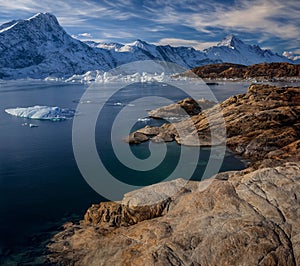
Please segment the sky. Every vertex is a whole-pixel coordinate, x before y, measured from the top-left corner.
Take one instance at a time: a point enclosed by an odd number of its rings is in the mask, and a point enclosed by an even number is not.
[[[156,44],[179,46],[191,46],[200,50],[216,44],[228,34],[233,34],[245,42],[251,44],[257,44],[264,48],[269,48],[276,52],[290,51],[300,55],[300,5],[299,0],[177,0],[115,0],[111,1],[105,0],[98,1],[91,0],[0,0],[0,24],[15,19],[26,19],[40,12],[49,12],[55,15],[60,23],[70,35],[82,40],[93,40],[101,42],[110,42],[129,43],[139,39]]]

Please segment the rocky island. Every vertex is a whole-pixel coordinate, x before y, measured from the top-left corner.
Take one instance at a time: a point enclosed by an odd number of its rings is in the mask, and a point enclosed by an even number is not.
[[[293,64],[282,62],[275,63],[261,63],[247,66],[245,65],[230,63],[210,64],[202,66],[196,67],[179,75],[184,76],[193,77],[194,74],[204,79],[231,80],[245,80],[268,81],[295,81],[299,80],[300,76],[300,64]]]
[[[183,186],[184,179],[180,179],[147,187],[126,194],[120,202],[106,202],[92,205],[87,211],[82,221],[78,224],[68,223],[64,225],[64,230],[53,237],[52,241],[48,246],[49,252],[48,259],[51,263],[59,265],[235,265],[300,265],[300,99],[300,87],[277,87],[269,85],[251,85],[246,94],[231,97],[218,105],[207,106],[205,111],[197,107],[197,102],[187,99],[178,103],[182,107],[190,114],[195,126],[195,130],[190,130],[189,134],[199,135],[200,145],[209,145],[212,127],[217,131],[219,124],[217,120],[210,126],[205,115],[215,116],[217,108],[221,108],[225,122],[227,136],[226,145],[233,151],[252,162],[246,170],[221,173],[204,181],[189,181]],[[166,123],[160,127],[145,127],[131,134],[127,141],[131,143],[139,143],[143,141],[175,141],[180,144],[189,145],[188,138],[184,140],[178,135],[176,128],[184,128],[187,120],[183,119],[175,125]],[[178,109],[175,105],[152,111],[151,115],[167,114]],[[162,201],[157,201],[161,194],[177,189],[178,193]]]

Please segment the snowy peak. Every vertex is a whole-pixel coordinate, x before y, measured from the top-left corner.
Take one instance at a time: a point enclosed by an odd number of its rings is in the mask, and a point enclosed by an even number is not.
[[[0,78],[24,78],[28,77],[33,78],[42,78],[50,76],[61,77],[70,76],[74,74],[81,74],[90,70],[103,69],[108,69],[114,66],[109,58],[107,58],[107,51],[96,50],[81,42],[72,38],[60,25],[55,16],[49,13],[39,13],[28,19],[9,22],[1,26],[0,35]]]
[[[243,42],[235,36],[231,34],[232,35],[227,35],[222,41],[217,44],[218,47],[223,46],[228,47],[232,49],[234,49],[238,47],[238,46],[245,45],[244,42]]]
[[[147,51],[151,50],[155,46],[139,39],[138,39],[132,43],[127,43],[129,44],[124,45],[122,49],[119,50],[121,51],[130,51],[135,52],[140,50]]]
[[[150,45],[146,42],[139,39],[136,40],[136,41],[128,45],[133,46],[146,50],[145,49],[146,47]]]
[[[8,30],[12,30],[14,29],[19,30],[23,28],[30,29],[34,29],[42,31],[46,30],[47,31],[63,30],[61,26],[59,24],[55,16],[49,13],[39,13],[28,19],[24,20],[14,20],[10,22],[4,24],[0,26],[0,33],[1,33]]]
[[[44,13],[38,13],[31,17],[32,18],[27,19],[27,21],[43,21],[57,24],[58,26],[59,24],[57,18],[53,15],[50,13],[46,12]]]
[[[106,50],[108,50],[118,52],[124,45],[118,43],[110,42],[102,42],[88,41],[84,41],[84,43],[93,48],[100,48]]]
[[[42,31],[43,30],[53,31],[56,30],[62,30],[62,28],[59,23],[56,17],[53,15],[49,13],[39,13],[34,16],[28,19],[27,21],[30,23],[34,24],[37,28],[40,26]]]
[[[265,62],[269,63],[274,62],[288,62],[293,63],[288,58],[275,54],[270,50],[265,50],[261,49],[258,45],[250,45],[243,42],[233,35],[228,35],[219,43],[217,45],[204,50],[208,58],[220,61],[221,62],[240,64],[245,65],[249,65],[261,63]]]

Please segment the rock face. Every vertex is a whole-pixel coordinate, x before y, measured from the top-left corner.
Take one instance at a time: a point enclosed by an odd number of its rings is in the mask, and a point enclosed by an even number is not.
[[[244,157],[260,164],[262,160],[268,160],[278,166],[282,160],[293,160],[298,161],[300,152],[299,149],[300,127],[300,88],[296,87],[282,88],[269,85],[251,85],[246,94],[239,95],[231,97],[220,104],[180,122],[176,124],[165,124],[160,127],[157,127],[138,130],[140,137],[144,141],[149,139],[155,141],[157,137],[163,140],[164,135],[170,142],[170,139],[177,141],[179,144],[194,145],[188,142],[190,136],[199,135],[200,145],[205,146],[214,145],[211,142],[211,132],[221,132],[222,119],[224,119],[226,127],[227,145],[231,150]],[[196,130],[185,131],[186,135],[183,137],[179,135],[178,129],[188,128],[191,119],[194,123]],[[134,139],[134,132],[131,136],[131,143],[138,143],[138,139]],[[223,110],[221,116],[219,110]]]
[[[212,64],[204,66],[197,67],[182,74],[182,76],[189,76],[193,77],[193,73],[197,75],[202,78],[209,79],[245,79],[268,80],[274,81],[272,80],[300,79],[300,65],[296,65],[287,63],[264,63],[256,64],[248,66],[236,64],[228,63],[223,63],[219,64]]]
[[[248,169],[244,171],[218,174],[215,178],[200,182],[190,181],[182,189],[178,188],[178,192],[162,203],[137,212],[137,206],[128,204],[130,198],[138,202],[145,202],[152,198],[152,191],[162,184],[157,185],[132,192],[127,198],[123,206],[118,203],[101,203],[102,208],[97,205],[90,208],[85,216],[85,220],[78,225],[68,225],[66,229],[53,238],[53,243],[49,245],[50,254],[49,260],[60,265],[300,265],[300,165],[295,163],[289,163],[281,167],[260,169],[252,172]],[[121,209],[128,213],[132,213],[136,220],[129,219],[127,215],[120,216]],[[98,213],[103,219],[90,219]],[[119,223],[110,223],[115,220]],[[177,185],[182,185],[179,181]]]
[[[186,98],[174,104],[168,105],[168,106],[156,109],[149,112],[149,117],[151,117],[161,119],[167,119],[171,117],[186,117],[187,115],[191,116],[199,114],[202,110],[203,109],[207,109],[211,107],[217,103],[203,99],[196,101],[194,99],[190,98]]]

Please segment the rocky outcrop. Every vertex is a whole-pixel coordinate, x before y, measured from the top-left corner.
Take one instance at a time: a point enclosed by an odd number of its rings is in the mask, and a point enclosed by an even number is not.
[[[179,192],[170,197],[167,206],[161,205],[162,212],[158,214],[156,208],[146,211],[148,217],[129,226],[125,217],[125,224],[111,224],[110,221],[119,219],[119,211],[110,211],[110,206],[118,203],[102,203],[111,218],[94,223],[89,218],[77,225],[68,224],[64,231],[56,235],[49,247],[50,253],[49,260],[60,265],[209,265],[300,265],[300,165],[295,163],[289,163],[281,167],[260,169],[252,172],[248,169],[240,172],[231,172],[218,174],[215,178],[200,182],[190,181],[181,190],[182,182],[177,182]],[[127,212],[136,212],[128,203],[131,198],[136,202],[146,202],[152,198],[153,192],[162,185],[160,184],[132,192],[123,203]],[[91,208],[85,216],[90,217]],[[151,220],[151,214],[156,218]]]
[[[163,183],[158,186],[151,186],[125,194],[123,200],[119,202],[105,202],[98,204],[93,204],[87,211],[84,217],[85,224],[91,224],[95,226],[108,227],[112,227],[129,226],[145,220],[153,219],[162,215],[169,206],[171,199],[174,195],[186,192],[185,185],[186,181],[182,179],[178,179],[170,182]]]
[[[227,145],[236,152],[252,160],[252,167],[244,170],[220,173],[213,177],[200,182],[179,179],[146,187],[126,194],[121,202],[105,202],[91,206],[86,213],[83,220],[79,224],[68,223],[64,225],[64,230],[54,236],[48,247],[49,252],[48,261],[54,265],[194,265],[300,265],[300,133],[299,126],[300,104],[300,88],[282,88],[266,85],[251,85],[246,94],[232,97],[222,103],[192,116],[192,120],[196,126],[196,132],[187,128],[185,142],[189,139],[189,135],[198,134],[201,146],[211,144],[210,131],[218,132],[220,116],[216,114],[221,107],[227,131]],[[189,125],[184,119],[175,125],[165,124],[161,127],[146,127],[129,136],[137,143],[141,140],[163,141],[168,138],[182,144],[182,139],[176,131]],[[190,105],[191,100],[181,102]],[[208,125],[208,121],[214,120],[214,124]],[[207,119],[207,115],[211,115],[213,119]]]
[[[285,63],[264,63],[247,66],[243,65],[228,63],[223,63],[219,64],[213,64],[197,67],[180,75],[194,77],[194,73],[195,74],[202,78],[207,79],[245,79],[268,80],[272,81],[275,80],[279,80],[300,79],[300,65]]]
[[[174,117],[180,118],[182,117],[191,116],[199,114],[202,110],[208,109],[216,104],[215,102],[203,99],[201,99],[197,101],[191,98],[186,98],[174,104],[170,104],[170,105],[164,107],[158,108],[149,112],[149,117],[160,119],[166,119]]]
[[[208,146],[216,144],[211,142],[211,132],[218,132],[222,133],[222,121],[224,121],[226,126],[226,138],[227,145],[231,150],[247,159],[251,159],[253,163],[257,162],[261,164],[263,159],[266,167],[268,159],[273,164],[279,165],[284,160],[293,161],[298,161],[299,157],[300,121],[300,87],[284,87],[282,88],[269,85],[251,85],[246,94],[239,95],[231,97],[222,103],[178,123],[174,124],[165,124],[160,127],[147,127],[137,131],[140,135],[139,140],[145,141],[150,140],[157,141],[158,138],[161,141],[176,141],[180,144],[191,145],[195,144],[188,141],[196,134],[198,134],[201,146]],[[134,132],[129,139],[130,143],[139,143],[138,139],[134,139]],[[188,131],[191,119],[196,129]],[[178,133],[181,129],[185,129],[184,137]],[[219,114],[222,109],[222,115]]]

